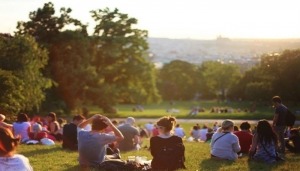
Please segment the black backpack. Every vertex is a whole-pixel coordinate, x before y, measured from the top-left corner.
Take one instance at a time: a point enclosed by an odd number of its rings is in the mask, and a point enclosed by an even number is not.
[[[291,127],[294,126],[296,119],[296,117],[294,113],[293,113],[288,109],[287,108],[286,117],[286,125]]]
[[[158,156],[156,156],[158,160],[159,160],[166,164],[165,166],[161,166],[169,169],[166,170],[173,170],[181,168],[184,169],[186,168],[184,164],[185,159],[184,155],[185,149],[184,145],[181,143],[176,143],[172,144],[168,144],[161,146],[160,151]]]

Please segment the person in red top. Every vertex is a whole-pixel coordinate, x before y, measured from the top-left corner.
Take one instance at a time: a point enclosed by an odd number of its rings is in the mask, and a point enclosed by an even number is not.
[[[250,129],[251,127],[251,125],[247,122],[242,122],[240,126],[241,131],[237,131],[233,133],[239,138],[239,142],[241,147],[241,149],[239,153],[239,154],[242,153],[248,153],[251,145],[252,144],[252,140],[253,136]]]

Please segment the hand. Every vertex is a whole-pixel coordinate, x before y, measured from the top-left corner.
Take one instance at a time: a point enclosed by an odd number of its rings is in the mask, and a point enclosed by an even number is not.
[[[104,117],[100,114],[94,114],[96,115],[92,116],[92,119]]]
[[[105,124],[110,125],[108,126],[112,125],[112,123],[109,118],[105,117],[107,116],[102,116],[102,120],[103,119]]]

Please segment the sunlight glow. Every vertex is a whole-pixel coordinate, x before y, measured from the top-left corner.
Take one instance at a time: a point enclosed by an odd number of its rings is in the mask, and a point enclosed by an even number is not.
[[[91,0],[87,1],[77,0],[52,0],[57,10],[62,7],[69,7],[73,10],[71,16],[78,19],[84,23],[89,23],[89,33],[91,34],[95,25],[90,15],[89,11],[108,7],[112,9],[117,8],[123,13],[127,13],[131,17],[138,18],[138,28],[148,30],[149,32],[149,37],[180,38],[203,39],[214,39],[219,35],[231,38],[300,38],[300,11],[299,9],[300,1],[294,0],[225,0],[184,0],[186,1],[172,0],[155,1],[145,0]],[[18,21],[28,21],[29,12],[42,7],[44,3],[49,2],[49,0],[32,0],[28,1],[18,0],[0,0],[1,4],[0,9],[0,18],[2,22],[0,28],[0,32],[5,32],[14,33]]]

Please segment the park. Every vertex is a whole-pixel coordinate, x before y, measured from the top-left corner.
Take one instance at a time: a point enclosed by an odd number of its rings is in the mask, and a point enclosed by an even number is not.
[[[13,33],[0,33],[0,114],[6,117],[5,122],[11,124],[15,122],[18,114],[25,113],[31,118],[38,116],[43,118],[50,112],[55,112],[58,117],[70,122],[73,116],[83,114],[87,118],[97,114],[101,114],[111,119],[122,121],[128,117],[134,117],[136,121],[135,126],[142,127],[149,122],[155,123],[160,118],[164,116],[173,116],[186,132],[186,136],[182,139],[185,147],[185,164],[188,171],[261,170],[265,171],[298,170],[299,166],[300,155],[287,151],[285,161],[272,164],[249,160],[248,154],[243,154],[236,161],[216,160],[211,158],[210,144],[205,142],[194,142],[188,140],[192,128],[195,124],[211,126],[216,122],[220,124],[226,119],[232,119],[237,127],[244,121],[249,121],[253,130],[259,120],[265,119],[272,123],[274,116],[273,96],[280,96],[284,103],[297,117],[295,128],[299,128],[300,110],[300,47],[288,49],[284,48],[262,54],[251,54],[256,63],[237,63],[230,60],[213,60],[204,55],[198,57],[205,59],[202,63],[195,63],[191,60],[183,59],[177,59],[166,62],[159,68],[154,63],[154,55],[150,52],[148,40],[149,30],[137,28],[139,20],[116,8],[96,7],[88,12],[95,28],[74,16],[71,8],[61,7],[58,11],[53,2],[48,2],[35,9],[31,9],[27,18],[16,22],[16,28]],[[27,157],[33,169],[38,171],[51,170],[57,171],[64,170],[69,171],[80,170],[77,151],[63,150],[61,141],[55,141],[55,145],[29,144],[18,144],[17,153]],[[149,150],[150,142],[150,137],[143,139],[140,150],[127,152],[121,152],[121,160],[127,160],[129,156],[144,156],[149,160],[153,159]],[[220,49],[227,48],[232,40],[219,36],[220,40],[211,40]],[[256,45],[273,40],[259,40],[255,41]],[[223,55],[216,50],[214,56]],[[293,42],[298,40],[293,37]],[[250,47],[249,53],[253,51]]]

